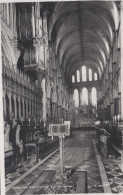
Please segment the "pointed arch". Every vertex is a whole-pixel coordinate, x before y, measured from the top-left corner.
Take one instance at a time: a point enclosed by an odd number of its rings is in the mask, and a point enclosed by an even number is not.
[[[82,70],[81,68],[82,72],[82,81],[87,81],[87,75],[86,70],[87,72],[86,67],[87,66],[82,66]]]
[[[77,70],[77,82],[80,82],[80,72],[81,71]]]
[[[81,96],[82,100],[82,105],[86,104],[87,106],[88,104],[88,92],[87,88],[84,87],[82,90],[82,98]]]
[[[72,83],[75,83],[75,77],[76,76],[72,75]]]
[[[91,91],[92,100],[92,104],[93,106],[97,106],[97,91],[95,87],[93,87]]]
[[[94,73],[94,79],[96,82],[97,78],[97,73]]]
[[[73,98],[75,107],[78,107],[79,105],[79,94],[78,89],[75,89],[74,92]]]
[[[89,81],[92,81],[92,69],[89,69]]]

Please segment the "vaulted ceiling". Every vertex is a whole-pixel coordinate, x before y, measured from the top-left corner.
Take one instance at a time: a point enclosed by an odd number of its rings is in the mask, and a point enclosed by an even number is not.
[[[106,65],[106,61],[109,57],[109,53],[113,42],[113,37],[116,30],[118,26],[118,20],[119,16],[117,10],[119,2],[103,1],[76,1],[72,2],[55,2],[53,11],[49,18],[49,40],[53,43],[53,47],[54,51],[58,58],[61,65],[68,78],[79,68],[83,65],[91,67],[101,76]]]

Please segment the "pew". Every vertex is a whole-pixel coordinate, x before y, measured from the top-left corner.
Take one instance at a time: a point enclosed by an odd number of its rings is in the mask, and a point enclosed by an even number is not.
[[[48,132],[41,126],[39,125],[35,126],[34,124],[30,123],[31,124],[26,124],[23,126],[24,146],[24,150],[25,160],[30,161],[28,160],[32,159],[36,162],[35,163],[39,160],[37,159],[42,159],[55,149],[58,147],[59,143],[58,138],[56,138],[53,140],[48,136]]]
[[[23,124],[21,124],[20,128],[15,129],[17,125],[17,123],[16,122],[12,123],[11,127],[10,129],[10,125],[7,125],[5,132],[5,157],[6,171],[8,167],[9,168],[8,170],[17,165],[19,161],[23,158],[24,162],[26,159],[27,161],[31,159],[31,156],[33,156],[35,160],[36,163],[40,157],[42,159],[46,156],[51,152],[56,149],[59,145],[59,141],[57,138],[53,140],[51,140],[50,136],[49,138],[46,131],[43,131],[42,126],[37,125],[36,127],[34,123],[29,123],[28,121],[24,121]],[[17,152],[17,148],[22,151]],[[21,156],[19,155],[17,154],[21,154]]]

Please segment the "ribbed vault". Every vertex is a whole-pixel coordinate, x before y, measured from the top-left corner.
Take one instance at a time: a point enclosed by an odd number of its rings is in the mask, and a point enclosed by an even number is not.
[[[54,9],[52,14],[49,20],[49,40],[52,41],[54,51],[58,58],[61,65],[68,78],[70,78],[73,73],[79,68],[83,65],[88,66],[95,70],[101,77],[103,70],[106,65],[107,60],[109,56],[110,49],[112,45],[114,33],[117,29],[118,17],[117,12],[117,3],[109,1],[83,1],[79,2],[61,2],[55,3]]]

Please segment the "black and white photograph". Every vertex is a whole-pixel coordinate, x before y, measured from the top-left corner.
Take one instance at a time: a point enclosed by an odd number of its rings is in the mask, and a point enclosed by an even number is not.
[[[0,179],[1,195],[32,195],[55,194],[97,194],[111,193],[123,194],[123,1],[98,0],[62,1],[47,0],[5,1],[0,0]]]

